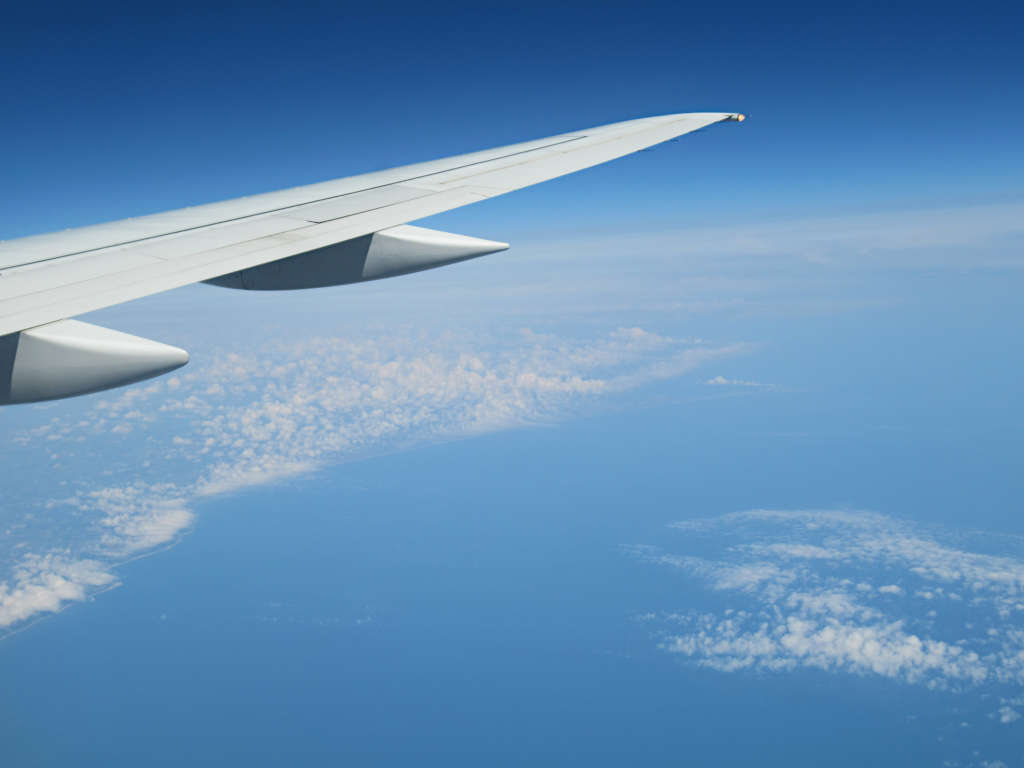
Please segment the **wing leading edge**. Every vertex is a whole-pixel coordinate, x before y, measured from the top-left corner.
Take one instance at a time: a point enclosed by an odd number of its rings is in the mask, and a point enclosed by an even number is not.
[[[0,378],[15,375],[19,332],[57,322],[73,316],[202,280],[242,288],[259,274],[262,288],[272,288],[270,262],[286,263],[291,280],[281,288],[303,287],[300,275],[316,263],[319,273],[308,285],[338,284],[401,274],[501,250],[505,245],[482,240],[474,253],[465,243],[475,239],[400,225],[596,165],[719,122],[744,119],[737,113],[683,113],[617,123],[514,145],[394,169],[149,216],[0,243],[0,342],[1,359]],[[377,255],[377,266],[339,269],[346,279],[325,278],[324,266],[339,254],[359,251],[364,261]],[[427,256],[410,252],[417,239],[426,242]],[[6,400],[4,383],[0,380],[0,404]],[[395,262],[396,242],[404,256]],[[350,246],[362,237],[367,247]],[[451,259],[452,248],[466,253]],[[22,396],[20,402],[42,399]]]

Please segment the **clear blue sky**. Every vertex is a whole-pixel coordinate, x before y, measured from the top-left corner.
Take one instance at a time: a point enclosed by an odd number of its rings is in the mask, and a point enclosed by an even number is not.
[[[367,3],[212,4],[188,2],[161,6],[20,4],[6,12],[0,35],[0,90],[4,98],[0,143],[4,148],[5,205],[0,216],[0,236],[5,238],[299,184],[635,117],[676,111],[735,110],[751,114],[748,124],[720,128],[666,151],[588,173],[629,183],[629,195],[579,177],[495,203],[482,218],[527,227],[595,225],[604,217],[592,211],[614,205],[618,222],[688,216],[701,220],[826,211],[988,201],[1018,195],[1022,162],[1019,31],[1024,13],[1017,3],[857,3],[825,8],[816,3],[637,3],[621,4]]]

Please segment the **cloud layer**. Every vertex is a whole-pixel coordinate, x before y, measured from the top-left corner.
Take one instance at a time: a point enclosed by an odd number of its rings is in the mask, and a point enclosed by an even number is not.
[[[720,611],[669,611],[644,617],[657,627],[660,647],[700,665],[725,672],[749,670],[774,673],[805,669],[881,677],[943,690],[965,690],[989,684],[1017,691],[1024,682],[1024,544],[1009,538],[996,542],[971,539],[976,546],[1004,552],[970,550],[960,538],[875,513],[840,510],[757,510],[710,519],[675,523],[673,528],[694,553],[677,554],[650,547],[632,548],[639,557],[694,578],[723,599]],[[1015,710],[1007,704],[997,714],[1001,723],[1015,722]]]
[[[115,583],[113,565],[174,541],[194,520],[194,500],[280,480],[335,462],[427,442],[452,439],[562,418],[585,405],[653,381],[681,376],[705,363],[741,352],[742,346],[713,346],[703,342],[665,337],[637,328],[622,328],[597,338],[575,339],[523,330],[499,337],[415,333],[384,338],[318,338],[290,344],[268,344],[248,354],[207,355],[210,364],[92,401],[93,407],[73,418],[57,418],[14,437],[26,464],[47,463],[65,479],[61,496],[35,501],[31,510],[4,532],[0,562],[8,568],[0,583],[0,629],[10,627]]]
[[[1024,233],[1024,204],[1012,203],[860,214],[716,227],[690,227],[684,230],[629,235],[628,245],[615,238],[596,238],[585,245],[597,255],[605,251],[668,252],[692,265],[703,259],[715,260],[716,271],[722,269],[721,259],[738,259],[748,262],[780,257],[825,265],[898,268],[993,268],[1022,267]]]

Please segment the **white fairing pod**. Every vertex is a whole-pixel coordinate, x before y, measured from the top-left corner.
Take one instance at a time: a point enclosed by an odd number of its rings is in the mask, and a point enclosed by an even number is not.
[[[74,320],[63,320],[5,336],[0,337],[0,404],[28,403],[89,393],[129,384],[165,373],[180,367],[188,362],[189,356],[183,349]]]
[[[339,285],[386,278],[434,268],[505,250],[509,244],[407,225],[403,225],[205,281],[218,286],[252,290],[288,290]]]

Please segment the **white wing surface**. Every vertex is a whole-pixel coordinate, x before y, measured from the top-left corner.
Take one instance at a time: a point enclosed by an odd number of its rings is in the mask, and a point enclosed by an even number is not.
[[[228,201],[0,243],[0,403],[32,401],[36,379],[18,381],[15,360],[20,332],[47,326],[73,316],[198,281],[241,288],[288,288],[335,284],[382,277],[438,266],[507,247],[501,244],[400,225],[593,166],[722,121],[744,119],[736,113],[685,113],[633,120],[464,155]],[[36,360],[32,371],[45,370],[48,357],[59,372],[61,352]],[[77,390],[57,394],[49,381],[45,398],[79,394]],[[92,378],[88,392],[123,382],[97,384]],[[78,338],[81,334],[60,333],[60,338]]]

